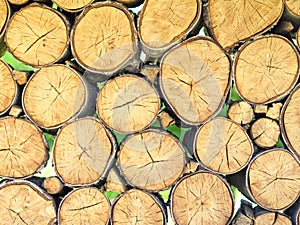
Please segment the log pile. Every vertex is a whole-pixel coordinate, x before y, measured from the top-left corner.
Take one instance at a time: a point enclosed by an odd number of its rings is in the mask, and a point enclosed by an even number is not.
[[[0,216],[0,225],[42,224],[124,225],[300,225],[300,54],[300,2],[296,0],[117,0],[98,1],[90,0],[0,0]]]

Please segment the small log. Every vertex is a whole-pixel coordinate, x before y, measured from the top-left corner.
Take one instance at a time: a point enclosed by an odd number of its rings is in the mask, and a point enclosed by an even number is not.
[[[174,220],[178,224],[203,225],[213,224],[224,225],[229,224],[233,213],[234,204],[232,192],[228,184],[219,176],[208,172],[203,171],[184,176],[175,186],[171,195],[171,209]]]
[[[0,88],[1,92],[0,97],[0,115],[5,114],[16,101],[17,100],[18,92],[18,88],[13,76],[11,68],[3,61],[0,58]]]
[[[29,75],[29,73],[24,71],[19,71],[15,70],[12,72],[14,80],[20,85],[23,85],[27,83]]]
[[[290,218],[286,215],[280,213],[272,212],[265,212],[258,215],[256,216],[255,220],[254,225],[292,225],[292,222]]]
[[[126,182],[122,176],[121,176],[119,171],[118,171],[117,167],[113,167],[109,172],[108,176],[107,177],[105,185],[106,191],[117,192],[118,192],[122,193],[126,191]]]
[[[299,177],[300,171],[300,163],[296,159],[289,151],[282,149],[271,149],[273,150],[268,150],[258,155],[251,161],[247,170],[246,183],[248,187],[249,193],[258,205],[268,210],[277,211],[285,209],[292,205],[296,201],[300,194],[300,181]]]
[[[232,220],[232,225],[254,225],[254,212],[250,203],[249,202],[242,199],[241,201],[241,205],[237,212],[233,221]]]
[[[5,177],[22,178],[31,176],[44,165],[48,157],[46,147],[43,136],[41,131],[31,123],[29,121],[12,117],[2,117],[0,120],[0,159],[1,163],[0,172],[0,176]]]
[[[254,107],[254,112],[257,114],[266,114],[268,109],[267,105],[261,104],[255,104]]]
[[[55,63],[63,57],[66,53],[69,40],[68,36],[69,30],[69,25],[66,19],[57,11],[47,6],[34,3],[26,7],[22,8],[13,15],[8,25],[6,32],[5,41],[10,52],[19,60],[26,64],[39,67]]]
[[[280,110],[282,106],[282,103],[278,102],[280,103],[273,103],[271,107],[269,107],[267,112],[266,115],[266,116],[275,120],[279,120],[280,118]]]
[[[155,89],[144,79],[130,74],[126,74],[110,80],[102,87],[99,93],[97,101],[97,111],[100,119],[109,127],[121,133],[131,133],[140,131],[151,125],[155,120],[160,109],[160,99]]]
[[[162,128],[165,129],[169,126],[172,125],[176,124],[175,123],[175,121],[166,111],[162,111],[159,113],[159,117],[158,117]]]
[[[198,25],[201,13],[201,0],[172,0],[174,1],[162,0],[159,4],[154,0],[145,0],[142,10],[139,15],[138,22],[138,27],[139,35],[143,50],[150,56],[157,58],[170,48],[184,40],[191,31]]]
[[[85,69],[107,75],[113,74],[118,70],[125,67],[132,62],[138,53],[137,40],[137,35],[134,24],[133,18],[133,14],[128,11],[126,7],[118,3],[108,1],[110,2],[98,2],[85,9],[76,20],[71,36],[71,42],[72,52],[77,62]],[[96,18],[105,18],[105,20],[99,20]]]
[[[140,5],[145,1],[143,0],[115,0],[127,6],[128,7],[136,7]]]
[[[98,182],[102,178],[103,178],[115,155],[116,147],[116,143],[111,133],[102,125],[98,119],[90,117],[86,117],[67,124],[58,132],[53,149],[53,156],[55,169],[57,173],[66,184],[70,186],[86,185]]]
[[[169,187],[183,174],[185,166],[185,153],[183,148],[177,139],[167,132],[152,129],[131,135],[121,144],[118,159],[118,163],[121,173],[130,184],[139,188],[150,191],[157,191],[165,189]]]
[[[11,11],[8,3],[7,0],[0,0],[0,36],[1,38],[4,33],[7,27],[7,24],[9,20],[11,13]]]
[[[117,198],[112,207],[111,216],[112,224],[117,225],[125,225],[140,224],[163,225],[166,223],[166,218],[164,210],[161,204],[156,197],[144,191],[136,189],[131,189],[123,194]]]
[[[264,32],[273,26],[281,17],[284,7],[283,1],[279,0],[269,1],[262,3],[258,1],[246,0],[238,0],[230,1],[222,0],[220,1],[214,0],[208,2],[208,6],[210,25],[211,32],[216,40],[218,41],[223,48],[227,50],[233,47],[241,41],[246,40],[254,36]],[[247,61],[251,63],[256,61]],[[237,15],[236,12],[240,12]]]
[[[282,98],[290,92],[298,80],[300,67],[299,64],[300,59],[297,50],[289,40],[281,36],[275,35],[270,35],[257,38],[243,45],[239,51],[235,59],[234,66],[235,82],[237,90],[241,97],[247,101],[258,104],[265,103],[269,103]]]
[[[251,140],[248,136],[246,132],[237,124],[232,121],[225,118],[215,118],[210,121],[206,123],[198,130],[194,144],[195,155],[197,159],[204,167],[215,172],[225,174],[232,174],[237,172],[243,169],[249,162],[254,152],[254,149]]]
[[[42,224],[54,225],[56,221],[56,217],[55,206],[53,199],[48,195],[42,191],[39,187],[27,181],[17,180],[19,181],[6,182],[0,185],[0,204],[1,224]]]
[[[21,107],[17,105],[13,105],[10,110],[9,113],[9,115],[15,117],[19,117],[23,112],[22,108]]]
[[[58,5],[57,6],[69,12],[77,12],[82,10],[93,2],[93,0],[67,0],[69,1],[63,0],[53,0],[54,3]]]
[[[166,101],[180,119],[188,124],[200,124],[217,114],[222,107],[229,89],[230,83],[230,60],[227,56],[212,39],[204,37],[191,38],[172,49],[164,55],[162,59],[159,80],[161,90]]]
[[[254,116],[254,113],[251,105],[248,103],[244,101],[240,101],[242,102],[237,102],[232,105],[229,109],[228,114],[229,118],[233,120],[235,122],[242,125],[249,124],[252,120]]]
[[[299,138],[300,126],[300,122],[297,115],[299,115],[300,114],[300,110],[299,106],[300,102],[300,85],[297,85],[297,86],[291,94],[285,103],[282,110],[281,115],[280,124],[283,138],[288,147],[295,153],[299,160],[300,160],[300,145]]]
[[[53,177],[49,177],[44,180],[43,182],[43,186],[49,194],[57,194],[61,192],[64,186],[63,184],[58,177],[54,176]]]
[[[33,74],[25,86],[22,98],[23,107],[24,111],[30,119],[41,127],[48,129],[56,129],[69,120],[80,113],[86,105],[86,101],[88,100],[88,89],[80,75],[74,70],[63,65],[51,65],[53,66],[44,67]]]
[[[250,133],[253,140],[257,145],[263,148],[267,148],[272,147],[278,142],[280,134],[280,128],[277,122],[271,119],[265,118],[260,118],[253,123],[250,130]]]
[[[64,198],[61,203],[59,207],[58,214],[58,225],[80,224],[99,225],[104,225],[108,224],[110,213],[110,205],[108,200],[102,192],[96,188],[92,187],[85,188],[75,189]]]
[[[160,69],[159,66],[155,65],[144,65],[141,70],[141,73],[153,84],[154,84],[158,75]]]

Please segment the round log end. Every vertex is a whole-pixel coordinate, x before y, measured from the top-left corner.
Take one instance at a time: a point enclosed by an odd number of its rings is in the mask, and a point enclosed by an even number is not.
[[[58,177],[48,177],[50,178],[46,178],[43,182],[43,186],[49,194],[56,194],[60,193],[63,188],[64,185],[63,184]]]
[[[7,1],[5,0],[0,0],[0,37],[2,36],[5,31],[7,23],[9,19],[10,15],[10,9]]]
[[[266,212],[268,213],[259,214],[261,215],[256,216],[254,223],[254,225],[292,225],[292,223],[291,219],[287,216],[283,214],[271,212]]]
[[[68,0],[70,1],[62,0],[53,0],[54,3],[61,8],[67,11],[74,12],[80,11],[81,10],[85,7],[92,3],[94,1],[92,0]]]
[[[245,124],[249,124],[252,120],[254,116],[254,113],[252,107],[249,103],[242,101],[243,102],[238,102],[233,104],[229,109],[228,114],[229,118],[236,122],[236,123],[244,125]]]
[[[22,5],[30,1],[28,0],[8,0],[8,2],[14,5]]]
[[[290,12],[291,12],[295,15],[300,17],[300,5],[298,1],[296,0],[285,0],[285,4]]]

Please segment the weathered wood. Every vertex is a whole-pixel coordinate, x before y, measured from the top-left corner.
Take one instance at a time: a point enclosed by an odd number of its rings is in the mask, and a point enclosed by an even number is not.
[[[107,75],[110,75],[114,73],[118,70],[127,66],[136,56],[138,52],[137,41],[137,35],[133,19],[133,14],[128,11],[127,8],[122,5],[115,2],[98,2],[85,9],[76,20],[71,36],[71,41],[72,53],[79,64],[86,69],[92,71]],[[97,19],[98,18],[105,18],[105,22]]]
[[[0,120],[0,159],[1,163],[0,172],[0,176],[4,177],[8,177],[19,178],[32,176],[36,172],[44,165],[48,157],[45,143],[44,138],[41,131],[31,123],[29,121],[12,117],[2,117]]]
[[[263,208],[277,211],[285,209],[292,205],[296,201],[300,194],[300,181],[299,177],[300,171],[300,163],[296,159],[289,151],[282,149],[272,149],[264,152],[258,155],[251,161],[247,170],[246,183],[250,194],[257,204]]]
[[[20,180],[18,181],[6,182],[0,185],[0,210],[1,218],[0,225],[14,224],[18,225],[25,224],[43,224],[54,225],[56,221],[55,205],[53,199],[45,193],[37,186],[32,183],[25,181]]]
[[[72,12],[77,12],[83,10],[86,6],[90,5],[93,1],[94,0],[53,0],[54,3],[58,5],[57,6],[67,11]]]
[[[215,118],[210,121],[206,123],[198,130],[194,144],[195,155],[197,159],[204,167],[215,172],[225,174],[232,174],[237,172],[243,169],[249,162],[254,152],[254,149],[251,140],[243,129],[239,125],[228,119],[219,117],[221,118]]]
[[[116,147],[115,141],[112,135],[101,123],[98,119],[90,117],[86,117],[67,124],[58,132],[53,149],[53,157],[55,169],[57,173],[67,185],[74,186],[90,184],[98,182],[102,178],[104,177],[115,155]]]
[[[273,26],[281,17],[284,7],[283,0],[276,0],[263,2],[248,0],[213,0],[208,2],[209,18],[211,31],[214,37],[224,49],[229,49],[233,47],[241,41],[246,40],[254,36],[264,32]]]
[[[270,35],[257,38],[249,42],[242,46],[235,58],[234,66],[235,82],[237,90],[241,97],[247,101],[258,104],[263,103],[269,103],[282,98],[290,92],[298,80],[300,68],[299,63],[300,59],[297,50],[289,40],[281,36],[275,35]]]
[[[18,117],[23,113],[23,111],[22,107],[21,107],[17,105],[13,105],[10,110],[9,112],[9,116]]]
[[[106,191],[118,192],[122,193],[126,191],[126,184],[127,184],[124,178],[120,175],[120,171],[116,168],[118,167],[113,167],[109,172],[108,176],[107,177],[105,185]]]
[[[63,184],[58,177],[54,176],[53,177],[49,177],[44,180],[43,182],[43,186],[49,194],[57,194],[61,192],[64,186]]]
[[[254,225],[254,212],[252,208],[251,203],[242,199],[241,202],[240,208],[238,210],[235,216],[235,217],[232,222],[232,225]]]
[[[0,38],[3,35],[7,27],[7,24],[11,14],[10,8],[8,3],[7,0],[0,0]]]
[[[22,100],[24,111],[33,122],[44,128],[51,129],[57,128],[80,113],[86,105],[88,98],[88,89],[80,75],[74,70],[66,66],[57,64],[51,66],[43,67],[31,76],[24,89]]]
[[[230,61],[226,54],[221,49],[212,39],[204,37],[191,38],[172,49],[164,55],[162,59],[159,80],[161,90],[165,99],[178,117],[186,123],[191,124],[199,124],[204,122],[215,115],[221,109],[229,90],[230,70]]]
[[[258,114],[266,114],[268,109],[267,105],[261,104],[255,104],[254,107],[254,112]]]
[[[212,173],[201,171],[184,177],[176,184],[172,192],[171,199],[171,208],[173,217],[177,224],[202,225],[214,224],[223,225],[229,224],[230,221],[233,214],[233,210],[234,204],[231,190],[228,184],[220,177]]]
[[[244,101],[240,101],[242,102],[237,102],[230,106],[228,113],[229,118],[233,120],[235,122],[242,125],[247,124],[249,124],[252,120],[254,116],[254,113],[251,105],[248,103]]]
[[[121,143],[120,150],[118,157],[118,163],[121,173],[125,177],[129,184],[142,189],[150,191],[157,191],[165,189],[174,184],[177,179],[181,176],[184,171],[185,163],[186,162],[184,150],[179,141],[167,132],[152,129],[131,135],[124,141]]]
[[[254,223],[254,225],[292,225],[292,222],[290,218],[286,215],[280,213],[270,212],[265,212],[258,215],[256,217]]]
[[[141,70],[141,73],[153,84],[154,84],[158,75],[160,69],[159,66],[155,65],[144,65]]]
[[[29,75],[29,73],[24,71],[21,71],[13,70],[12,73],[14,79],[19,85],[23,85],[27,83]]]
[[[153,57],[159,57],[166,51],[173,46],[179,43],[186,38],[186,37],[198,24],[201,13],[201,0],[172,0],[174,1],[162,0],[159,4],[154,0],[145,0],[142,10],[139,15],[138,22],[138,27],[139,35],[143,50],[149,55]]]
[[[156,197],[144,191],[136,189],[131,189],[120,196],[114,203],[112,207],[111,216],[112,220],[112,224],[117,225],[126,225],[139,224],[160,225],[164,225],[166,221],[165,214],[164,210],[161,204]]]
[[[6,31],[5,40],[9,50],[18,60],[30,65],[39,67],[55,63],[65,55],[67,50],[69,40],[68,36],[69,30],[69,25],[66,19],[57,11],[47,6],[34,3],[26,7],[22,8],[13,15],[9,23]]]
[[[121,133],[131,133],[140,131],[151,125],[155,120],[160,108],[160,99],[155,89],[147,81],[140,77],[128,74],[126,74],[110,80],[102,87],[99,93],[97,101],[97,111],[100,119],[109,127]]]
[[[175,123],[175,121],[166,111],[162,111],[160,112],[158,117],[162,128],[165,129],[169,126],[172,125],[176,124]]]
[[[265,118],[261,118],[257,120],[256,120],[251,127],[250,132],[252,138],[255,143],[259,146],[263,148],[267,148],[272,147],[278,142],[280,134],[280,128],[277,122],[271,119]]]
[[[273,103],[271,107],[269,107],[267,112],[266,115],[266,116],[275,120],[279,120],[280,119],[280,115],[282,104],[283,103],[278,102],[280,103]]]
[[[66,196],[62,201],[59,207],[58,214],[58,219],[59,225],[79,224],[100,225],[105,225],[108,223],[110,214],[110,205],[108,200],[102,192],[96,188],[92,187],[85,188],[75,189]]]

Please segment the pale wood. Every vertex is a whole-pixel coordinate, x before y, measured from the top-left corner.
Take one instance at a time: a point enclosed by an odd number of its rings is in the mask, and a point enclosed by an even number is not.
[[[36,224],[43,224],[54,225],[56,221],[56,217],[55,206],[53,199],[45,193],[37,186],[27,181],[23,181],[18,181],[3,183],[0,187],[0,209],[1,219],[0,224],[3,225],[13,224],[13,225]]]
[[[128,11],[127,8],[122,5],[115,2],[97,2],[89,7],[80,14],[75,23],[71,36],[71,45],[73,54],[78,63],[86,69],[108,75],[112,74],[123,67],[134,59],[135,55],[138,51],[137,44],[137,35],[134,24],[133,18],[133,14]],[[96,18],[105,18],[105,20],[98,19]]]
[[[158,75],[160,69],[159,66],[155,65],[146,65],[142,67],[141,72],[144,76],[145,75],[148,80],[153,84],[154,84]]]
[[[142,4],[144,0],[116,0],[119,2],[129,7],[134,7],[138,6]]]
[[[163,111],[159,113],[159,118],[161,125],[162,128],[165,129],[169,126],[174,125],[175,123],[175,121],[167,112]]]
[[[13,15],[8,25],[5,38],[5,41],[11,53],[19,60],[27,64],[34,66],[44,66],[56,62],[65,55],[69,40],[68,41],[69,25],[65,18],[57,11],[47,6],[34,3],[26,7],[22,8]]]
[[[110,170],[108,175],[106,181],[105,185],[106,191],[119,192],[123,193],[124,192],[126,191],[126,181],[125,183],[124,178],[121,177],[119,172],[116,167],[115,167]]]
[[[28,0],[8,0],[9,3],[16,5],[22,5],[30,1]]]
[[[242,199],[241,202],[240,208],[239,208],[233,221],[232,220],[232,225],[253,225],[254,217],[254,212],[252,208],[252,206],[249,202]]]
[[[0,159],[1,163],[0,172],[0,176],[5,177],[11,177],[15,178],[28,177],[33,175],[39,169],[44,165],[47,159],[47,152],[46,147],[43,136],[41,131],[31,123],[26,120],[16,118],[12,117],[2,117],[0,120]]]
[[[7,23],[10,17],[11,11],[10,13],[10,8],[8,3],[7,0],[0,0],[0,38],[3,35],[7,26]]]
[[[283,0],[262,1],[244,0],[213,0],[208,2],[209,17],[210,23],[210,28],[214,37],[225,49],[229,49],[233,47],[239,42],[250,38],[267,30],[275,24],[281,16],[284,8]]]
[[[282,98],[288,94],[297,82],[299,75],[300,68],[299,59],[299,55],[296,49],[290,41],[282,36],[274,35],[270,35],[257,38],[254,41],[250,41],[241,48],[235,59],[234,65],[235,75],[235,82],[237,90],[242,98],[250,102],[259,104],[264,103],[268,103]]]
[[[292,154],[286,150],[280,149],[273,149],[264,152],[255,157],[250,163],[248,169],[247,168],[246,182],[251,195],[257,204],[264,208],[272,210],[280,210],[285,209],[292,205],[296,201],[300,194],[300,181],[299,177],[300,171],[300,164]]]
[[[196,27],[199,21],[201,12],[201,0],[176,0],[170,1],[166,0],[162,0],[158,3],[154,0],[145,0],[142,10],[139,15],[138,24],[139,37],[143,45],[142,46],[143,50],[148,54],[154,57],[158,57],[164,53],[169,48],[182,41],[192,29]]]
[[[31,120],[40,126],[48,129],[57,128],[78,114],[85,104],[87,91],[83,80],[79,74],[74,70],[66,66],[57,64],[55,65],[44,67],[39,70],[30,78],[25,87],[22,98],[23,107],[25,112]]]
[[[196,172],[199,166],[199,163],[194,161],[191,161],[187,163],[185,169],[184,174],[187,174]]]
[[[121,133],[131,133],[141,131],[153,123],[160,109],[160,99],[155,89],[144,79],[130,74],[124,74],[108,81],[100,90],[97,101],[97,111],[100,119],[109,127]]]
[[[278,102],[280,103],[273,103],[271,107],[268,108],[268,110],[266,114],[266,116],[275,120],[279,120],[280,119],[280,115],[281,111],[282,103]]]
[[[101,123],[98,119],[90,117],[86,117],[67,124],[61,128],[55,140],[53,151],[54,166],[57,173],[67,185],[83,185],[97,182],[104,177],[106,171],[115,154],[116,143],[112,135]]]
[[[249,124],[252,120],[254,116],[254,113],[251,105],[248,103],[244,101],[240,102],[238,102],[233,104],[229,109],[228,114],[229,118],[236,122],[236,123],[244,125],[245,124]]]
[[[175,181],[181,176],[184,171],[185,165],[185,155],[184,150],[179,141],[169,134],[169,133],[157,130],[148,130],[130,136],[121,144],[118,159],[118,164],[121,172],[129,183],[136,187],[146,190],[153,191],[163,190],[174,184]]]
[[[260,215],[256,216],[254,223],[254,225],[292,225],[292,222],[290,218],[283,214],[271,212],[267,212]]]
[[[23,109],[19,106],[15,105],[13,105],[10,110],[9,113],[10,116],[18,117],[23,113]]]
[[[196,135],[195,144],[194,142],[195,155],[202,165],[207,168],[216,172],[224,174],[232,174],[238,172],[246,166],[250,160],[254,152],[254,149],[250,139],[245,131],[237,124],[230,120],[221,117],[217,117],[206,123],[199,129]]]
[[[283,136],[285,142],[290,149],[295,153],[299,160],[300,160],[300,144],[299,140],[300,124],[300,120],[298,115],[300,114],[300,110],[299,106],[300,102],[300,85],[297,85],[297,86],[291,94],[285,103],[282,110],[281,118],[280,123]]]
[[[278,142],[280,133],[280,128],[277,122],[271,119],[265,118],[261,118],[257,120],[256,120],[251,127],[250,132],[252,138],[255,143],[259,146],[265,148],[271,147],[275,145]]]
[[[12,70],[10,68],[5,62],[0,59],[0,91],[1,89],[0,96],[0,115],[6,113],[15,101],[16,99],[18,90],[17,89],[17,85],[14,79],[13,78]]]
[[[110,205],[108,200],[102,192],[96,188],[92,187],[85,188],[75,189],[64,198],[60,204],[58,214],[58,219],[59,225],[79,224],[100,225],[105,225],[108,223],[110,214]]]
[[[225,97],[229,90],[230,68],[230,61],[226,54],[221,49],[212,39],[203,37],[191,38],[172,49],[163,56],[161,63],[161,67],[159,81],[164,98],[179,118],[189,124],[199,124],[204,122],[215,115],[220,109],[225,101]]]
[[[63,184],[58,177],[54,176],[53,177],[49,177],[44,180],[43,182],[43,186],[49,194],[56,194],[60,193],[64,186]]]
[[[20,71],[14,70],[12,73],[14,79],[19,85],[23,85],[27,83],[28,77],[29,76],[28,72],[22,71]]]
[[[254,112],[260,114],[266,114],[268,109],[267,105],[259,104],[255,104],[254,107]]]
[[[123,194],[117,199],[112,207],[112,214],[111,216],[113,225],[133,225],[131,224],[164,225],[165,223],[165,217],[163,209],[161,205],[156,198],[152,195],[146,192],[136,189],[131,189]]]
[[[289,11],[298,16],[300,16],[300,5],[298,0],[285,0],[285,4],[287,7]]]
[[[223,179],[216,175],[208,172],[202,171],[186,176],[177,183],[172,191],[171,204],[172,213],[173,217],[178,224],[201,225],[215,224],[222,225],[229,224],[233,213],[233,199],[230,187]]]
[[[53,0],[54,3],[58,5],[57,6],[67,11],[73,12],[77,12],[83,9],[87,6],[91,4],[94,1],[92,0]]]

